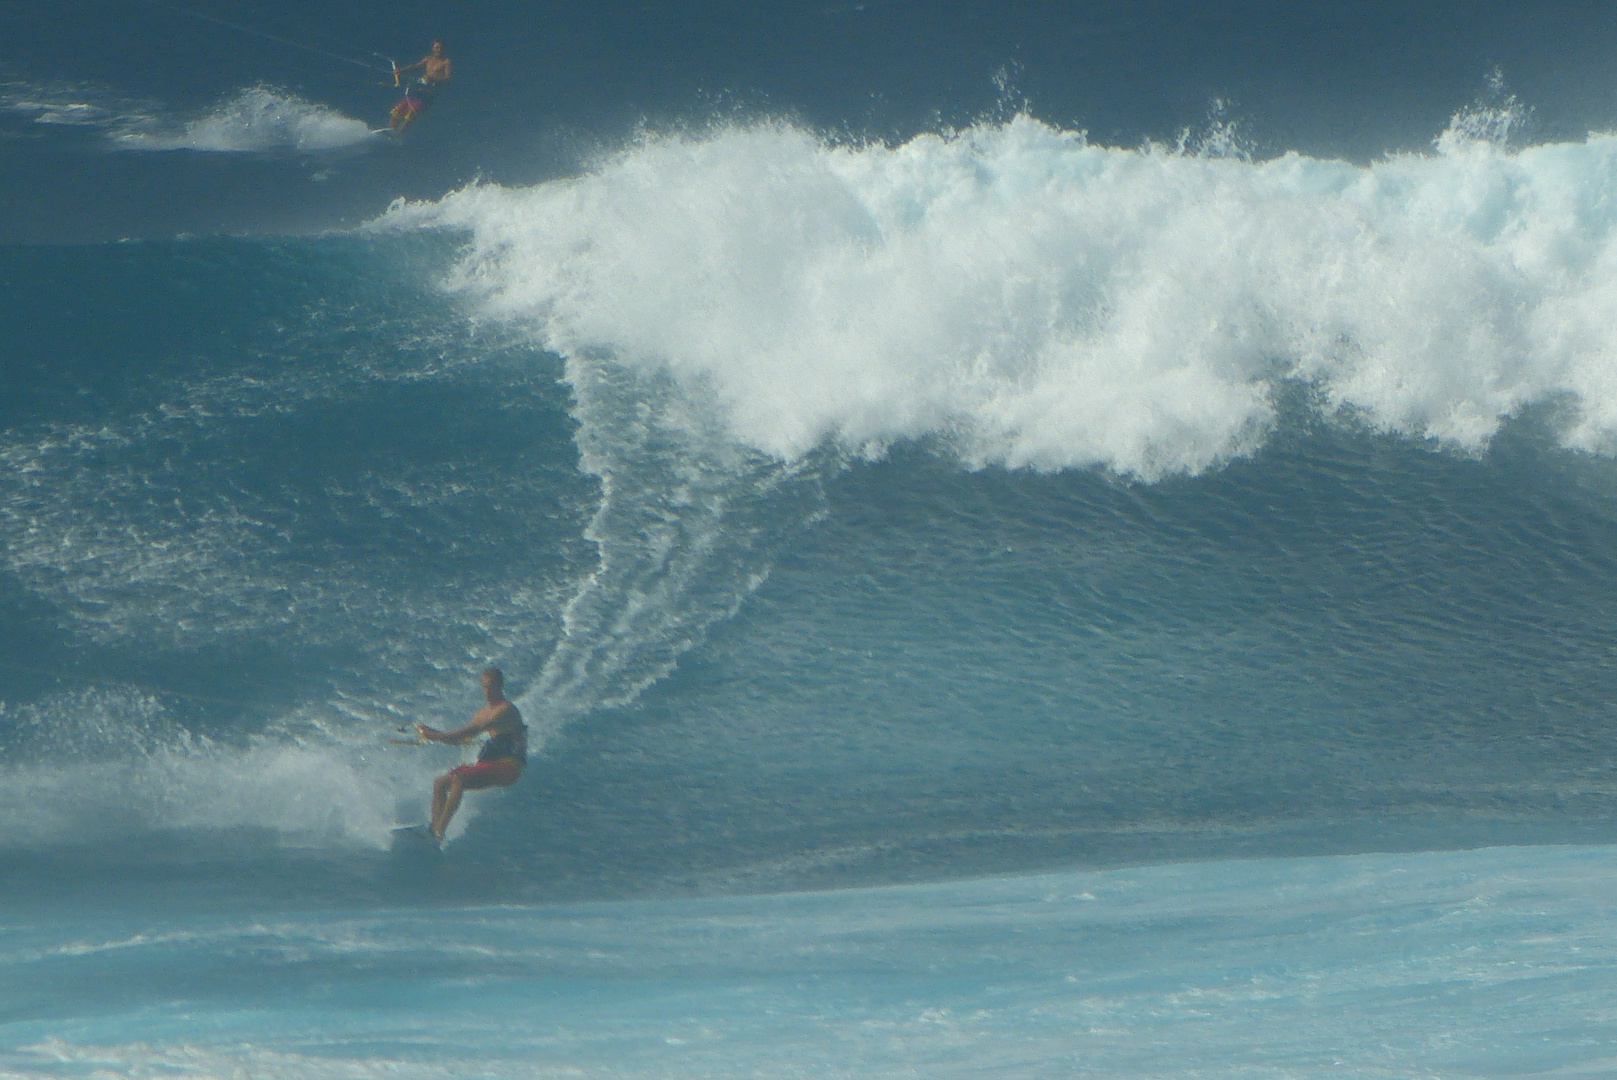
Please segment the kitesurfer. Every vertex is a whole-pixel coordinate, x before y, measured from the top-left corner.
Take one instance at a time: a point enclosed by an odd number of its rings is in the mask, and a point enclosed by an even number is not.
[[[527,754],[527,728],[517,708],[504,697],[503,673],[492,665],[483,671],[481,677],[486,704],[476,712],[468,724],[447,732],[418,723],[415,730],[422,740],[460,746],[484,734],[490,736],[480,750],[475,764],[458,766],[437,779],[433,786],[430,829],[440,843],[461,802],[464,791],[509,786],[516,782],[524,768]]]
[[[452,62],[444,53],[442,40],[433,40],[430,54],[416,62],[394,70],[395,84],[404,86],[404,95],[390,113],[390,130],[401,134],[409,124],[429,107],[438,92],[452,78]],[[419,78],[404,84],[401,80],[405,74],[417,70],[423,72]]]

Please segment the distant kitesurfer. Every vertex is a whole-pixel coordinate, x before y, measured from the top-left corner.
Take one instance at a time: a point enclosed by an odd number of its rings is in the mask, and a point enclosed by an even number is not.
[[[433,40],[429,55],[414,63],[394,70],[395,84],[404,86],[404,95],[390,113],[390,130],[401,134],[411,122],[428,108],[440,88],[448,83],[452,76],[452,61],[443,54],[442,40]],[[402,75],[419,69],[422,73],[420,78],[406,83],[401,83]]]
[[[464,791],[509,786],[518,779],[525,765],[527,753],[527,728],[517,708],[504,697],[503,673],[496,667],[487,667],[480,675],[487,705],[477,711],[468,724],[446,733],[418,722],[415,729],[422,740],[460,746],[484,734],[491,736],[480,749],[476,764],[458,766],[434,781],[430,829],[440,842],[460,804]]]

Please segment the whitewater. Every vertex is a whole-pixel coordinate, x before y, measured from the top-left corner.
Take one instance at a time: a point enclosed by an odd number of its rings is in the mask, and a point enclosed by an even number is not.
[[[555,180],[472,183],[435,199],[401,198],[361,228],[330,235],[0,249],[13,354],[0,407],[0,777],[0,1076],[1399,1076],[1602,1075],[1612,1068],[1612,905],[1617,487],[1617,187],[1614,136],[1517,145],[1518,106],[1463,110],[1427,150],[1358,163],[1293,153],[1261,157],[1227,129],[1124,148],[1024,115],[890,141],[835,139],[782,120],[641,133]],[[488,662],[504,667],[533,732],[534,759],[518,787],[470,797],[442,853],[395,841],[455,753],[387,743],[407,722],[462,723]],[[137,148],[167,153],[314,153],[365,142],[361,124],[257,88]]]
[[[568,357],[598,351],[623,366],[709,385],[733,438],[772,456],[795,460],[828,440],[871,455],[894,441],[948,435],[967,464],[1046,469],[1097,467],[1147,482],[1248,454],[1274,422],[1276,387],[1289,380],[1310,387],[1334,413],[1353,413],[1375,427],[1476,452],[1523,407],[1566,395],[1580,409],[1563,445],[1609,453],[1610,322],[1602,317],[1612,289],[1611,136],[1572,145],[1505,149],[1513,107],[1461,113],[1430,154],[1400,155],[1364,168],[1290,154],[1268,161],[1174,148],[1110,149],[1026,117],[945,136],[924,135],[900,146],[834,147],[789,126],[729,128],[707,136],[651,138],[574,181],[515,191],[480,185],[428,206],[399,208],[383,224],[467,229],[471,242],[451,285],[475,295],[483,313],[534,324],[544,345]]]

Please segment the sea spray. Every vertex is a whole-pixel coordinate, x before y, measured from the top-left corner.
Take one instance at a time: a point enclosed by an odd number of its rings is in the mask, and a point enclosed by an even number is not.
[[[125,151],[187,151],[234,154],[322,154],[359,149],[375,144],[381,132],[327,104],[313,101],[284,88],[263,84],[243,87],[206,108],[187,115],[153,101],[131,99],[99,85],[74,83],[39,84],[14,80],[0,83],[0,113],[18,114],[37,124],[83,128],[99,133],[112,148]]]
[[[789,461],[828,441],[871,456],[897,440],[940,437],[970,466],[1093,467],[1144,480],[1200,471],[1251,452],[1274,425],[1276,393],[1291,380],[1310,386],[1328,412],[1473,453],[1528,404],[1565,398],[1576,405],[1560,434],[1565,445],[1604,452],[1617,446],[1617,328],[1600,316],[1617,294],[1613,202],[1617,136],[1510,151],[1459,118],[1429,154],[1400,154],[1365,167],[1293,154],[1261,161],[1164,149],[1111,149],[1025,116],[894,145],[835,145],[785,123],[719,127],[705,134],[650,135],[575,178],[520,189],[480,183],[434,202],[396,207],[382,226],[461,230],[469,243],[453,282],[482,314],[532,327],[536,341],[572,359],[671,373],[741,444]]]

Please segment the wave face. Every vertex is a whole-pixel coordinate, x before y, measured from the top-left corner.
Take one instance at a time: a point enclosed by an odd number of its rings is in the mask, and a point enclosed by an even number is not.
[[[581,534],[594,494],[577,472],[564,403],[526,350],[517,365],[499,345],[474,340],[429,289],[420,251],[373,252],[334,242],[16,251],[10,324],[18,328],[18,377],[5,407],[3,498],[9,640],[4,769],[27,798],[4,813],[5,847],[39,850],[179,828],[254,828],[316,844],[385,846],[401,793],[418,795],[437,763],[395,755],[378,759],[380,736],[410,717],[460,713],[466,657],[549,650],[563,599],[592,561]]]

